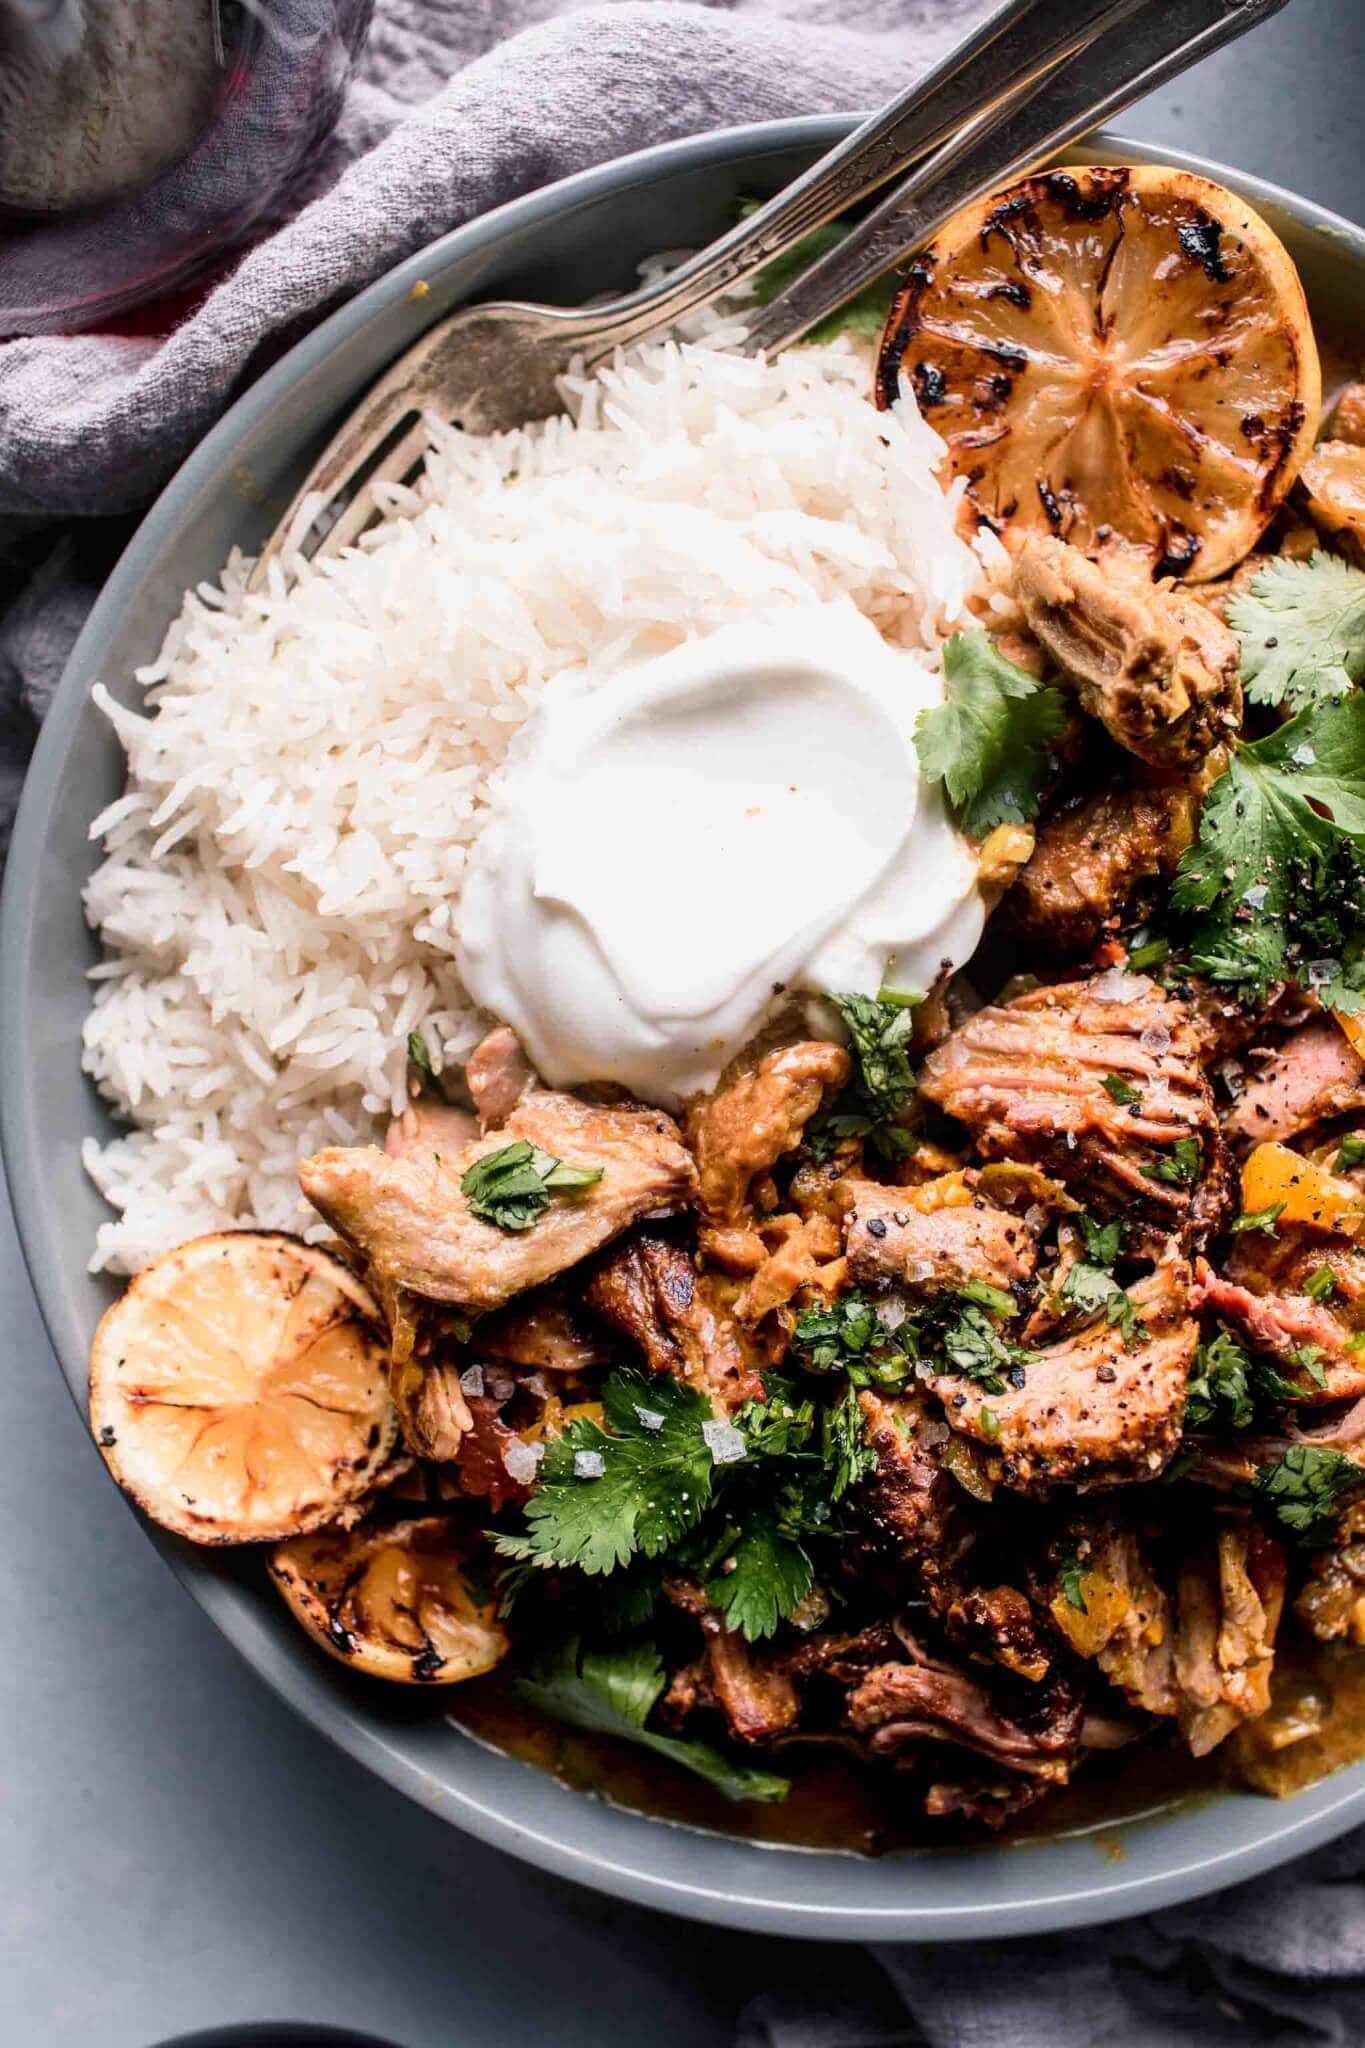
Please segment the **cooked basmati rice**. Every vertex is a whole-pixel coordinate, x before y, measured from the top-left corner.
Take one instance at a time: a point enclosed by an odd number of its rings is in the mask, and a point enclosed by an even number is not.
[[[702,342],[654,343],[591,379],[566,379],[567,416],[492,439],[469,438],[433,419],[433,452],[420,490],[389,489],[386,520],[342,558],[248,598],[243,558],[188,596],[155,664],[139,672],[146,712],[128,711],[96,691],[129,756],[128,791],[91,826],[107,850],[84,899],[106,949],[85,1034],[85,1066],[131,1131],[85,1152],[86,1166],[117,1215],[100,1229],[93,1267],[131,1273],[189,1235],[233,1224],[322,1232],[297,1191],[296,1161],[323,1144],[367,1141],[405,1101],[408,1033],[420,1030],[437,1064],[463,1060],[482,1030],[452,965],[462,876],[496,766],[550,679],[569,668],[607,685],[622,665],[773,606],[850,599],[894,642],[929,645],[960,617],[982,574],[933,475],[943,446],[905,396],[892,416],[869,403],[867,356],[845,341],[791,351],[767,365],[727,350],[722,326]]]

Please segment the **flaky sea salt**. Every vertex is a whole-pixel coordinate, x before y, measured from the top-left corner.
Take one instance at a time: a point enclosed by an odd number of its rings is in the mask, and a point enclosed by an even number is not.
[[[715,1464],[720,1465],[738,1461],[744,1458],[746,1451],[745,1439],[740,1430],[730,1423],[718,1418],[705,1421],[702,1425],[702,1434]]]
[[[460,1376],[460,1385],[463,1392],[470,1396],[483,1396],[485,1389],[484,1374],[482,1366],[476,1363],[466,1368]]]
[[[656,1432],[662,1428],[665,1420],[663,1412],[651,1409],[637,1403],[633,1405],[635,1414],[642,1428]]]
[[[602,1453],[589,1450],[580,1450],[574,1454],[574,1476],[580,1479],[595,1479],[603,1477],[605,1472],[605,1460]]]
[[[515,1437],[503,1447],[502,1461],[509,1476],[520,1484],[532,1484],[545,1448],[540,1444],[528,1444]]]

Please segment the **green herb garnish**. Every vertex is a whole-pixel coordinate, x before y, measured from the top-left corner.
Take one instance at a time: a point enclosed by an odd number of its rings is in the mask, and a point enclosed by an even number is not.
[[[1342,1138],[1339,1149],[1333,1163],[1334,1171],[1341,1172],[1350,1170],[1365,1162],[1365,1136],[1351,1132]]]
[[[1204,805],[1198,839],[1182,858],[1171,896],[1173,908],[1197,917],[1189,953],[1195,970],[1253,1000],[1263,1000],[1272,984],[1292,978],[1303,960],[1321,969],[1309,978],[1324,1006],[1354,1012],[1365,1002],[1365,968],[1360,959],[1359,900],[1365,865],[1355,841],[1365,838],[1365,696],[1354,694],[1311,706],[1259,742],[1239,743],[1231,766],[1214,784]]]
[[[588,1650],[577,1636],[569,1636],[514,1680],[513,1690],[526,1704],[565,1724],[592,1733],[613,1736],[651,1750],[707,1781],[727,1799],[774,1802],[786,1798],[791,1781],[777,1775],[736,1764],[708,1744],[664,1736],[645,1726],[665,1687],[666,1673],[653,1643]]]
[[[1241,671],[1248,698],[1252,703],[1276,706],[1287,704],[1294,711],[1345,694],[1365,676],[1365,574],[1326,552],[1316,552],[1308,563],[1280,557],[1259,571],[1244,590],[1228,598],[1226,620],[1241,642]]]
[[[1324,1264],[1308,1275],[1304,1283],[1303,1292],[1316,1302],[1322,1302],[1331,1296],[1337,1289],[1337,1276],[1331,1267]]]
[[[1201,1160],[1199,1140],[1186,1136],[1175,1141],[1166,1157],[1142,1168],[1143,1175],[1155,1181],[1176,1186],[1190,1186],[1198,1177]]]
[[[1329,1540],[1336,1518],[1338,1500],[1365,1483],[1365,1470],[1334,1448],[1295,1443],[1276,1462],[1261,1466],[1252,1483],[1254,1496],[1271,1507],[1281,1525],[1305,1544]]]
[[[474,1216],[506,1232],[519,1232],[531,1228],[550,1206],[552,1193],[578,1191],[601,1182],[603,1169],[570,1165],[523,1139],[478,1158],[462,1177],[460,1185]]]
[[[1079,1559],[1073,1556],[1062,1561],[1058,1569],[1058,1578],[1060,1586],[1068,1605],[1082,1614],[1089,1613],[1083,1589],[1084,1569]]]
[[[985,631],[978,629],[950,637],[944,649],[945,704],[921,712],[915,726],[915,742],[926,781],[943,784],[965,835],[982,839],[998,824],[1028,822],[1037,816],[1042,790],[1055,772],[1048,744],[1065,730],[1066,712],[1060,692],[1041,684],[1002,655]]]
[[[1102,1077],[1102,1085],[1113,1101],[1119,1106],[1140,1105],[1143,1099],[1141,1091],[1116,1073],[1111,1072]]]
[[[1229,1226],[1229,1235],[1243,1234],[1255,1230],[1273,1237],[1277,1235],[1276,1225],[1286,1205],[1283,1200],[1254,1212],[1244,1212],[1234,1219]]]

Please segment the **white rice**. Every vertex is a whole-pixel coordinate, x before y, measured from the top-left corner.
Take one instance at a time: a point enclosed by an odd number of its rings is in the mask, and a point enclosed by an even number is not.
[[[96,692],[129,755],[128,791],[91,826],[107,851],[86,892],[86,912],[105,942],[83,1062],[130,1131],[104,1146],[88,1141],[84,1163],[117,1215],[100,1229],[93,1267],[131,1273],[189,1235],[233,1224],[310,1230],[317,1222],[297,1193],[296,1161],[323,1144],[367,1141],[405,1100],[407,1034],[420,1029],[438,1064],[464,1058],[482,1029],[452,966],[461,882],[493,770],[551,677],[587,668],[607,686],[620,665],[776,605],[851,599],[894,642],[931,647],[982,583],[979,560],[953,533],[953,503],[933,478],[943,446],[906,395],[891,416],[869,403],[867,355],[845,342],[791,351],[769,366],[726,351],[720,327],[705,342],[655,343],[593,379],[566,381],[567,416],[494,439],[470,439],[432,420],[433,454],[420,492],[390,491],[390,517],[344,558],[248,599],[243,558],[189,596],[154,665],[139,672],[145,715]]]

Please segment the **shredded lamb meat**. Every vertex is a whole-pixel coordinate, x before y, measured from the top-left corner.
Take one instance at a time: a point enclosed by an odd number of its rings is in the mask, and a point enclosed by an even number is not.
[[[1275,1054],[1250,1078],[1225,1119],[1225,1131],[1236,1146],[1248,1147],[1263,1140],[1285,1141],[1331,1117],[1365,1107],[1365,1066],[1332,1018],[1314,1015],[1289,1036]]]
[[[787,1046],[766,1054],[755,1068],[693,1104],[686,1119],[686,1138],[696,1158],[702,1247],[718,1262],[741,1273],[753,1271],[768,1254],[752,1228],[751,1187],[799,1144],[804,1127],[819,1108],[826,1091],[838,1090],[849,1076],[849,1056],[839,1045],[814,1040]]]
[[[1200,1063],[1200,1044],[1187,1007],[1148,978],[1112,970],[1089,980],[1041,987],[978,1011],[926,1060],[920,1080],[921,1095],[969,1127],[984,1155],[1032,1162],[1103,1214],[1121,1214],[1129,1228],[1126,1249],[1159,1248],[1164,1236],[1189,1222],[1194,1188],[1174,1147],[1192,1139],[1206,1171],[1218,1154],[1213,1097]],[[1136,1100],[1116,1101],[1105,1080],[1135,1091]]]
[[[611,1249],[595,1267],[584,1294],[587,1305],[612,1326],[639,1345],[649,1371],[669,1373],[708,1394],[720,1412],[727,1412],[747,1399],[760,1397],[764,1388],[757,1360],[749,1357],[739,1327],[719,1302],[714,1277],[699,1274],[691,1254],[674,1241],[642,1227]]]
[[[1198,766],[1237,731],[1242,709],[1239,643],[1229,629],[1192,595],[1156,586],[1111,564],[1097,564],[1060,539],[1037,535],[1026,538],[1014,561],[1013,591],[1029,628],[1061,670],[1077,687],[1083,708],[1106,727],[1119,746],[1159,766]]]
[[[1064,808],[1039,826],[1033,853],[1021,869],[1002,904],[1000,915],[1025,944],[1043,947],[1049,956],[1064,957],[1085,952],[1116,921],[1140,882],[1171,873],[1192,836],[1192,801],[1184,788],[1105,791]]]
[[[1031,1278],[1036,1262],[1036,1234],[1026,1221],[992,1202],[978,1191],[979,1175],[955,1173],[910,1190],[850,1177],[840,1187],[848,1206],[843,1225],[850,1278],[857,1283],[895,1281],[906,1293],[934,1292],[976,1281],[1006,1290]]]

